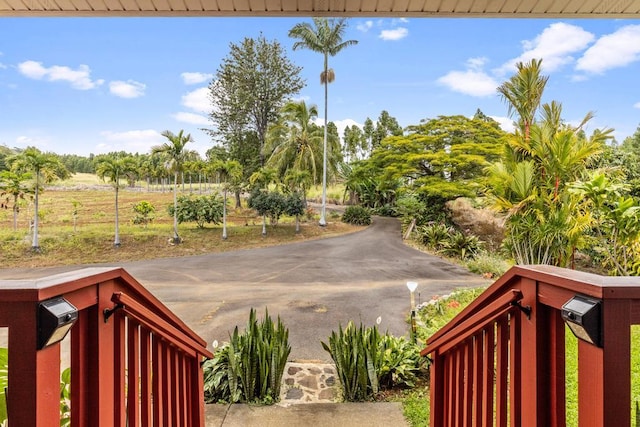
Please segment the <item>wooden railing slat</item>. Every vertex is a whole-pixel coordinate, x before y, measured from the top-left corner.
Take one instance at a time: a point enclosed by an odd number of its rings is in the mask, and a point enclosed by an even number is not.
[[[140,338],[139,329],[140,325],[132,319],[128,319],[127,326],[127,417],[127,427],[140,427]]]
[[[141,414],[141,426],[151,426],[153,417],[152,412],[152,372],[153,358],[151,350],[151,332],[146,328],[142,326],[140,328],[140,358],[141,362],[140,381],[140,390],[141,402],[140,406]]]

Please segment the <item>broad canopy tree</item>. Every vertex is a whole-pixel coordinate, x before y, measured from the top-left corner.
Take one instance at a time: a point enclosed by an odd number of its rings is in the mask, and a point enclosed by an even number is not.
[[[400,180],[426,198],[437,198],[448,200],[458,197],[475,195],[482,188],[483,168],[500,157],[504,144],[506,133],[499,128],[498,124],[469,118],[462,116],[441,116],[435,119],[425,120],[420,125],[407,126],[407,135],[397,136],[389,136],[381,141],[366,163],[372,167],[381,181],[391,181]]]
[[[212,129],[206,130],[213,138],[227,148],[231,159],[238,161],[242,165],[244,181],[248,182],[249,177],[265,163],[263,151],[268,127],[276,122],[283,105],[304,87],[304,81],[300,76],[301,68],[291,63],[279,42],[266,40],[261,34],[257,39],[245,38],[240,44],[230,43],[230,53],[224,59],[209,87],[212,110],[209,117],[213,125]]]

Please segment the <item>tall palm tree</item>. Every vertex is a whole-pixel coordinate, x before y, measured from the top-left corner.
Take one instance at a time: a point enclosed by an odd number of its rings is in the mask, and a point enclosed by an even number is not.
[[[69,172],[55,155],[41,152],[40,150],[34,147],[29,147],[20,153],[7,159],[13,171],[19,173],[31,172],[35,176],[34,197],[34,215],[32,245],[32,251],[40,251],[39,242],[39,198],[40,186],[45,183],[49,183],[59,178],[63,179],[69,176]]]
[[[161,145],[152,148],[152,153],[164,153],[169,158],[168,169],[174,171],[174,185],[173,192],[174,210],[173,243],[176,244],[180,243],[180,238],[178,234],[177,223],[177,185],[178,176],[182,171],[184,163],[189,153],[185,148],[185,145],[193,140],[190,134],[184,135],[184,131],[180,130],[177,135],[170,131],[166,130],[162,134],[168,141]]]
[[[283,107],[281,118],[276,124],[269,129],[265,149],[270,155],[267,161],[266,166],[275,168],[282,180],[290,170],[307,171],[315,184],[320,180],[319,171],[321,167],[321,154],[323,139],[321,128],[313,123],[313,119],[317,116],[317,109],[316,105],[307,106],[305,102],[289,102]]]
[[[0,208],[8,208],[10,200],[12,201],[13,219],[13,230],[17,231],[17,218],[19,210],[19,205],[18,201],[34,193],[34,189],[27,185],[25,183],[31,179],[32,175],[29,173],[16,173],[12,171],[2,171],[0,174],[0,198],[5,198],[4,201],[0,200]]]
[[[323,187],[321,217],[319,222],[321,226],[326,226],[326,189],[327,163],[327,137],[328,109],[328,84],[335,80],[335,75],[334,70],[328,67],[328,56],[334,56],[346,47],[357,44],[358,40],[351,40],[343,41],[342,39],[347,26],[347,22],[345,18],[327,18],[313,17],[313,25],[307,22],[296,24],[289,32],[289,36],[298,40],[293,45],[293,50],[304,48],[317,52],[322,53],[324,58],[324,65],[322,73],[320,75],[320,80],[324,87],[324,128],[323,151]]]
[[[516,113],[519,117],[519,122],[520,129],[524,136],[525,140],[529,140],[530,128],[535,119],[535,115],[539,107],[544,90],[549,77],[541,75],[542,59],[533,59],[527,64],[520,62],[516,64],[517,71],[512,77],[497,88],[498,92],[508,105],[508,113],[511,117]]]
[[[230,186],[237,185],[242,177],[242,166],[237,160],[228,160],[224,161],[215,161],[213,168],[218,174],[223,183],[223,230],[222,239],[227,240],[227,224],[226,220],[227,206],[227,192]]]
[[[96,172],[99,177],[104,180],[108,179],[115,189],[115,230],[114,247],[120,247],[121,244],[119,236],[119,198],[118,200],[121,179],[127,180],[128,174],[135,170],[137,166],[135,160],[130,157],[108,157],[100,160],[96,167]]]

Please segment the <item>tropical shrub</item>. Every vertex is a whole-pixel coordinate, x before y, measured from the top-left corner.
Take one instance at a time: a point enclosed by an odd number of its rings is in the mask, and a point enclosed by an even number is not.
[[[390,388],[396,386],[414,387],[417,373],[422,364],[422,360],[419,353],[420,349],[417,345],[408,340],[403,337],[397,337],[387,334],[382,336],[379,349],[382,354],[380,358],[380,363],[377,369],[379,385],[383,388]]]
[[[288,340],[288,331],[278,316],[276,325],[266,310],[263,321],[257,321],[255,310],[251,309],[248,323],[244,332],[240,333],[236,327],[228,342],[215,352],[214,358],[205,361],[203,365],[205,400],[210,403],[215,402],[252,402],[268,404],[276,402],[279,398],[281,382],[286,362],[291,350]]]
[[[71,426],[71,368],[67,367],[61,374],[60,391],[60,426],[62,427]]]
[[[429,248],[435,250],[439,250],[442,246],[442,242],[446,240],[452,231],[452,229],[443,223],[432,223],[417,228],[418,234],[420,242]]]
[[[371,215],[370,210],[364,207],[360,206],[348,206],[345,211],[342,217],[342,221],[349,224],[360,225],[371,225]]]
[[[446,256],[458,258],[463,260],[469,258],[473,258],[479,250],[481,246],[481,243],[477,236],[467,235],[459,231],[455,231],[447,236],[447,238],[441,242],[441,247],[439,251]]]
[[[419,350],[417,346],[406,341],[403,337],[397,338],[387,334],[381,335],[376,326],[365,328],[361,323],[358,328],[350,321],[345,328],[339,327],[338,331],[332,331],[328,343],[322,342],[322,346],[331,356],[336,366],[336,371],[340,381],[345,399],[349,401],[360,401],[370,399],[382,389],[399,385],[406,386],[413,386],[416,374],[420,367],[420,361]]]
[[[512,264],[499,255],[485,251],[480,251],[475,257],[466,261],[465,266],[472,272],[483,276],[487,278],[496,278],[502,276],[512,265]]]
[[[196,222],[199,228],[204,228],[205,223],[210,223],[217,224],[221,222],[223,214],[223,205],[222,200],[215,195],[205,196],[189,196],[178,196],[177,201],[177,219],[178,223],[189,222]],[[170,216],[174,216],[174,206],[172,204],[168,206],[168,211]]]
[[[133,211],[135,212],[135,216],[132,220],[133,224],[142,225],[146,228],[155,218],[154,214],[156,210],[154,205],[147,201],[141,201],[133,206]]]
[[[271,224],[276,226],[281,215],[287,211],[287,200],[281,193],[262,191],[259,190],[252,193],[248,200],[248,204],[250,208],[255,209],[260,216],[268,216]]]

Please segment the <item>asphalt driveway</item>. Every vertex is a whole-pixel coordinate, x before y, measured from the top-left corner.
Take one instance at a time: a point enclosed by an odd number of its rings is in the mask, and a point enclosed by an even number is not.
[[[226,341],[236,325],[244,328],[251,306],[261,315],[267,307],[273,317],[280,316],[289,329],[292,349],[290,359],[330,361],[329,355],[321,348],[320,340],[326,341],[331,331],[351,320],[372,326],[379,316],[382,320],[380,328],[402,336],[409,331],[405,320],[410,308],[406,281],[418,281],[417,300],[425,301],[436,295],[443,295],[458,287],[480,286],[487,281],[441,259],[410,248],[402,242],[400,223],[396,219],[375,217],[372,225],[362,231],[344,236],[272,247],[198,256],[137,261],[117,264],[129,272],[207,341],[210,347],[213,340]],[[24,270],[18,269],[0,269],[0,279],[22,279],[45,276],[82,267],[62,267]]]

